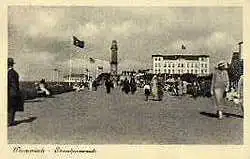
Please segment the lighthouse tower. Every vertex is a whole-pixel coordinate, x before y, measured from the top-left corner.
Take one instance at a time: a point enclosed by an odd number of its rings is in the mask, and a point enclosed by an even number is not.
[[[118,49],[117,42],[116,40],[113,40],[112,43],[110,50],[111,48],[111,53],[110,68],[111,76],[116,77],[117,75],[117,68],[118,64],[117,59],[117,53]]]

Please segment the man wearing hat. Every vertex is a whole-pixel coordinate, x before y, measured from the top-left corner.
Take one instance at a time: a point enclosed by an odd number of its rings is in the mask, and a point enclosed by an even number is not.
[[[227,63],[223,62],[225,61],[220,61],[215,69],[215,71],[213,74],[211,89],[211,94],[214,95],[215,99],[215,106],[217,110],[217,114],[219,119],[222,119],[223,115],[222,110],[223,112],[223,107],[225,103],[224,104],[225,93],[228,91],[229,87],[229,79],[227,71]]]
[[[21,100],[21,94],[19,88],[19,76],[17,72],[13,69],[13,67],[15,63],[13,58],[8,58],[8,126],[10,126],[14,124],[15,120],[15,112],[18,111],[23,111],[23,104]]]

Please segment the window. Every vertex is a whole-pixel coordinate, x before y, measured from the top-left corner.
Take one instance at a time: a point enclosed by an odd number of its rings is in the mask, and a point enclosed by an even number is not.
[[[191,70],[191,73],[193,73],[193,70]]]
[[[161,66],[159,62],[158,64],[159,68]]]
[[[189,70],[187,70],[187,73],[189,73]]]
[[[169,75],[171,72],[171,70],[169,68],[168,71]]]
[[[184,64],[182,62],[181,67],[184,67]]]
[[[155,63],[155,67],[157,67],[157,63]]]
[[[173,69],[174,67],[174,62],[172,65]]]
[[[157,69],[155,69],[155,73],[157,73]]]
[[[196,62],[195,65],[196,69],[198,66]]]
[[[168,65],[165,63],[164,66],[165,67]]]
[[[158,58],[158,62],[159,61],[162,59]]]
[[[187,63],[187,68],[189,68],[189,63]]]
[[[173,69],[172,71],[173,75],[175,73]]]
[[[166,69],[164,69],[164,73],[166,73]]]
[[[169,62],[168,67],[171,67],[171,64]]]
[[[180,67],[180,63],[178,63],[178,67]]]
[[[157,61],[157,58],[155,58],[155,61]]]
[[[201,64],[201,67],[203,67],[203,64]]]
[[[195,70],[196,75],[198,72],[198,70]]]
[[[191,65],[192,69],[193,67],[193,62]]]
[[[207,68],[207,64],[206,63],[204,67]]]
[[[178,70],[178,74],[180,74],[180,70]]]
[[[203,70],[201,70],[202,75],[203,74]]]
[[[161,72],[159,68],[158,72],[160,73]]]

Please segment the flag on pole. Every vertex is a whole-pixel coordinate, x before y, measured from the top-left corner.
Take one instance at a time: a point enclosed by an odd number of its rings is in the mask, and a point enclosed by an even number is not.
[[[91,58],[89,58],[89,59],[91,63],[95,63],[95,59]]]
[[[102,66],[98,66],[99,71],[100,70],[103,70],[103,67]]]
[[[73,45],[78,46],[76,47],[84,48],[84,41],[79,40],[79,39],[74,36],[73,37]]]
[[[183,44],[182,47],[183,50],[186,49],[186,48]]]

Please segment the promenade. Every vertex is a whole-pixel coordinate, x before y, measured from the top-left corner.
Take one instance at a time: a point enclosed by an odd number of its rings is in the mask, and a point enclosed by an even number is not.
[[[148,102],[144,101],[144,94],[140,88],[134,95],[129,94],[125,94],[118,89],[113,89],[110,94],[106,94],[104,87],[100,87],[97,91],[91,91],[85,90],[81,92],[72,92],[56,95],[51,98],[39,98],[25,101],[25,111],[16,113],[17,126],[8,127],[8,142],[12,144],[243,144],[243,119],[238,115],[242,114],[240,108],[229,106],[225,108],[228,115],[223,120],[219,120],[211,114],[214,110],[211,98],[207,98],[199,97],[195,99],[187,96],[179,97],[164,95],[163,101],[157,101],[149,100]]]

